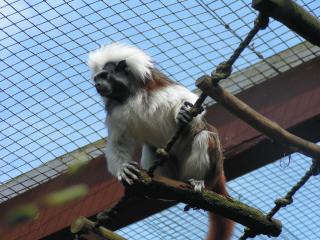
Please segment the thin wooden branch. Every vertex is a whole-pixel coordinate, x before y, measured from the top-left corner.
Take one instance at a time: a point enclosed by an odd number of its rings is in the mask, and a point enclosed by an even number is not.
[[[103,226],[108,225],[108,221],[112,221],[113,218],[117,218],[117,214],[121,212],[121,207],[130,202],[130,199],[143,199],[145,198],[184,203],[193,208],[206,210],[228,218],[254,230],[258,234],[263,234],[276,237],[280,235],[282,228],[281,222],[272,218],[268,218],[259,210],[251,207],[236,200],[229,197],[225,197],[214,192],[207,190],[200,192],[194,191],[191,185],[160,176],[158,175],[150,176],[147,171],[141,170],[140,178],[133,183],[135,184],[126,187],[125,195],[114,208],[108,209],[98,214],[96,223],[89,220],[83,217],[78,218],[71,226],[71,232],[75,234],[85,234],[89,232],[93,232],[105,237],[105,238],[113,240],[124,239],[119,236],[115,236],[113,232],[104,228]],[[110,219],[107,221],[104,219]]]
[[[314,16],[307,11],[302,7],[298,5],[295,1],[289,0],[253,0],[252,3],[253,8],[254,8],[262,13],[275,19],[279,21],[298,34],[305,38],[305,39],[318,46],[320,46],[320,21]]]
[[[197,86],[205,93],[224,106],[228,110],[240,118],[259,131],[263,133],[275,141],[284,145],[290,148],[291,150],[303,153],[305,155],[317,160],[320,160],[320,146],[296,136],[290,133],[281,127],[276,123],[270,120],[259,113],[236,97],[226,91],[218,85],[214,86],[212,83],[212,78],[206,74],[197,80]]]
[[[128,187],[128,193],[136,197],[140,195],[144,197],[155,199],[161,199],[181,202],[195,208],[213,212],[219,215],[226,217],[254,230],[258,233],[265,234],[269,236],[278,236],[281,232],[282,226],[280,221],[273,219],[270,220],[260,211],[247,205],[233,199],[229,197],[225,197],[209,190],[205,190],[201,192],[197,192],[192,189],[191,185],[170,179],[157,175],[150,177],[147,172],[142,170],[140,179],[131,186]]]
[[[95,222],[92,221],[84,217],[79,217],[72,223],[71,228],[71,233],[76,234],[86,234],[90,232],[94,232],[106,239],[109,240],[126,240],[126,239],[119,235],[101,226],[95,228]]]

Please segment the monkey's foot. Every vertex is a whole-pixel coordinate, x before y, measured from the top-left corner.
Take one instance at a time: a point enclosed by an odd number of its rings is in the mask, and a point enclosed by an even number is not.
[[[188,181],[193,187],[195,191],[201,192],[205,187],[204,181],[202,180],[189,179]]]
[[[130,185],[132,185],[134,181],[138,179],[139,177],[140,172],[139,167],[137,162],[131,161],[130,162],[122,164],[117,174],[117,176],[118,180],[126,183]]]

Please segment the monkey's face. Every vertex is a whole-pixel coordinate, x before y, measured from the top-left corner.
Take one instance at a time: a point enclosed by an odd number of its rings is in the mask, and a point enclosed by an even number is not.
[[[109,62],[104,65],[103,69],[95,74],[94,78],[95,86],[98,92],[101,96],[121,102],[125,101],[130,95],[132,88],[132,74],[125,68],[127,68],[125,60],[124,60],[117,63],[113,62]]]

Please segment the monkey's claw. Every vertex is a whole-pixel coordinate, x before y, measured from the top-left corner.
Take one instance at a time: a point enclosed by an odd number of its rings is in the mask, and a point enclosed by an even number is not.
[[[177,118],[177,120],[178,120],[180,124],[187,124],[192,121],[193,117],[193,116],[190,110],[193,105],[191,103],[187,102],[186,101],[179,111]]]
[[[199,192],[203,191],[204,187],[205,189],[204,181],[202,180],[189,179],[188,181],[193,187],[195,191]]]
[[[117,174],[117,176],[118,180],[126,183],[130,185],[132,185],[135,180],[138,180],[140,172],[139,168],[138,163],[134,162],[135,161],[130,161],[130,162],[122,164]]]

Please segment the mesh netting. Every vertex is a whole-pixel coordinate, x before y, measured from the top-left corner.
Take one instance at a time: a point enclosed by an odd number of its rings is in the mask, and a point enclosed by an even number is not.
[[[90,79],[90,74],[86,65],[87,53],[101,45],[115,41],[133,44],[147,51],[155,60],[157,67],[190,89],[195,90],[194,80],[205,73],[210,73],[216,65],[229,56],[249,30],[257,13],[250,7],[251,1],[161,1],[85,1],[79,0],[67,1],[44,1],[2,0],[0,4],[0,70],[0,131],[0,201],[4,201],[59,174],[67,169],[67,164],[81,157],[89,159],[102,153],[103,139],[107,134],[103,123],[105,115],[103,107]],[[319,55],[319,49],[307,43],[280,23],[272,20],[268,29],[260,32],[258,36],[235,64],[233,75],[221,84],[234,94]],[[297,1],[316,16],[320,17],[320,1]]]

